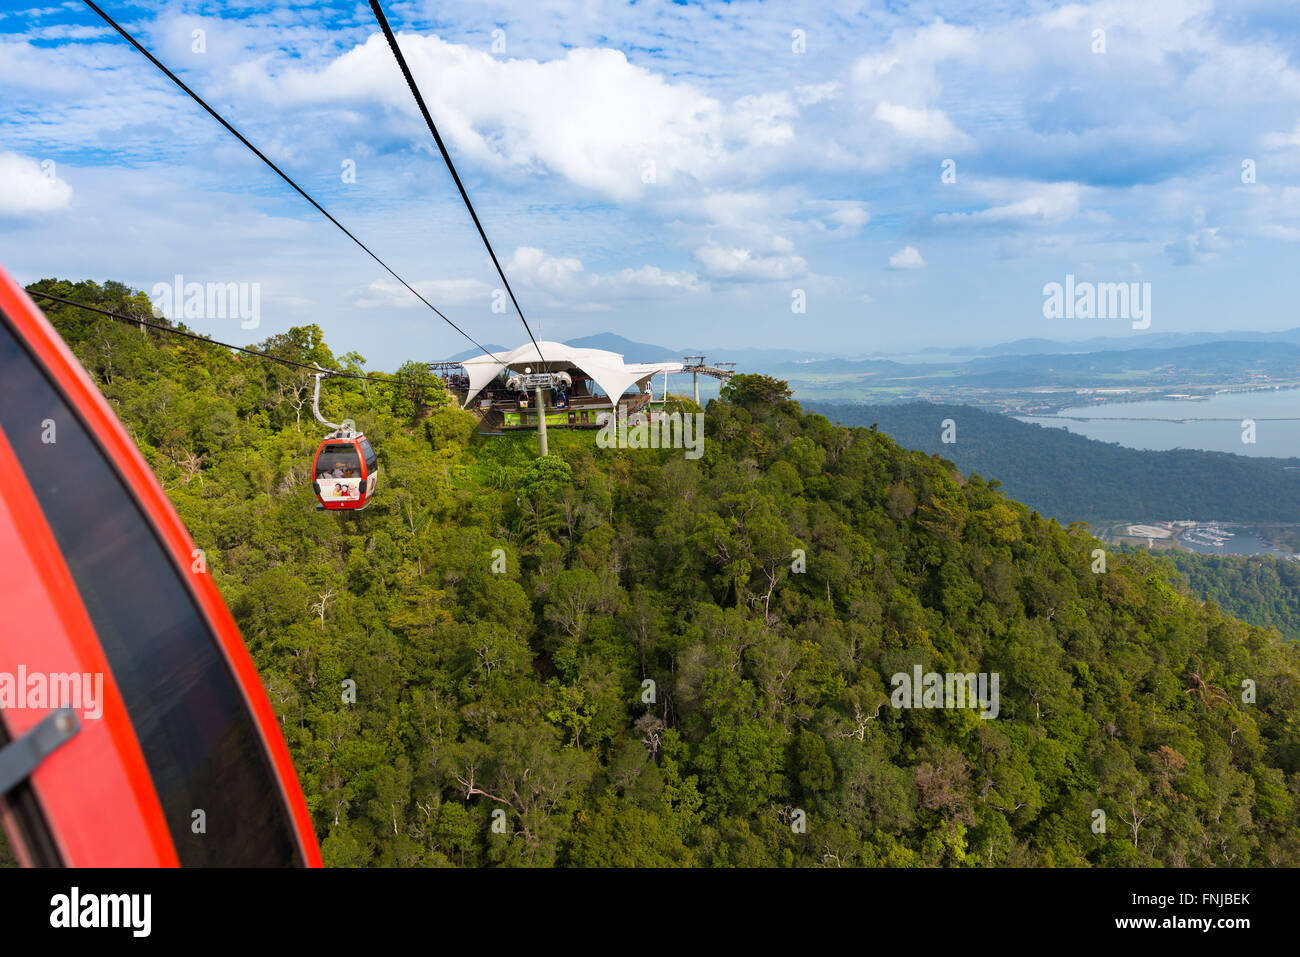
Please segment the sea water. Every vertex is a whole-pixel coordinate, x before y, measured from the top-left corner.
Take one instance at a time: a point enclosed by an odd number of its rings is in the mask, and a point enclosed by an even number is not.
[[[1015,417],[1022,421],[1063,428],[1089,438],[1144,450],[1197,449],[1261,457],[1300,458],[1300,390],[1280,390],[1222,393],[1205,400],[1163,399],[1137,402],[1107,402],[1069,408],[1056,415]],[[1254,421],[1254,442],[1244,442],[1246,418]]]

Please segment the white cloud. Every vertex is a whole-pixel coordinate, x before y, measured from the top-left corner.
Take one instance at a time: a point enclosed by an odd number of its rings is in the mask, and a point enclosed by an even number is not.
[[[705,290],[707,285],[701,282],[695,273],[683,271],[676,272],[663,270],[655,266],[645,265],[637,269],[626,268],[609,274],[592,276],[593,286],[598,289],[611,289],[618,290],[625,294],[633,290],[651,291],[656,290],[686,291],[693,292]]]
[[[1300,120],[1292,130],[1285,132],[1270,132],[1264,135],[1263,142],[1266,147],[1277,149],[1290,149],[1300,147]]]
[[[504,267],[508,276],[517,276],[521,282],[561,294],[573,292],[583,282],[580,278],[584,268],[581,260],[570,257],[553,257],[536,247],[517,247]]]
[[[802,85],[795,87],[794,94],[795,101],[802,106],[809,106],[833,99],[839,94],[840,84],[834,81],[823,83]]]
[[[917,108],[881,101],[874,111],[874,118],[884,123],[910,143],[927,149],[952,148],[964,148],[971,143],[970,138],[956,128],[943,111],[934,109]]]
[[[554,256],[537,247],[518,247],[503,264],[507,276],[523,301],[525,290],[542,296],[546,306],[581,311],[606,310],[609,306],[592,300],[594,296],[609,299],[648,298],[707,290],[695,273],[668,271],[652,265],[617,270],[607,273],[587,273],[581,260],[574,257]],[[475,279],[459,278],[416,281],[411,284],[422,296],[440,306],[479,306],[490,310],[499,282],[490,283]],[[406,287],[394,280],[379,278],[353,297],[355,307],[374,309],[425,307]],[[507,311],[514,311],[507,301]]]
[[[847,202],[834,203],[835,209],[826,217],[837,231],[842,231],[850,235],[854,235],[870,221],[870,213],[865,203],[851,201]]]
[[[0,152],[0,215],[19,217],[65,209],[70,206],[73,193],[71,186],[56,175],[57,167],[49,160],[42,162],[11,152]]]
[[[472,279],[442,279],[438,280],[415,281],[410,283],[420,294],[437,305],[455,305],[478,304],[490,309],[492,289],[487,283]],[[427,308],[406,287],[394,280],[380,278],[372,282],[354,298],[354,305],[360,308]]]
[[[602,304],[593,302],[591,296],[606,299],[651,299],[680,294],[707,291],[707,286],[694,272],[670,271],[649,264],[634,268],[629,267],[607,273],[586,273],[582,262],[578,258],[553,256],[536,247],[517,247],[504,267],[513,285],[534,289],[548,296],[548,305],[570,309],[607,308]]]
[[[926,107],[942,93],[942,86],[938,74],[938,66],[945,61],[971,58],[982,52],[976,29],[952,25],[937,20],[908,34],[902,30],[896,33],[886,49],[860,57],[852,66],[852,78],[856,93],[862,99],[878,102],[889,101],[920,109]]]
[[[660,202],[659,207],[666,214],[686,221],[703,223],[741,233],[748,233],[765,227],[761,225],[775,213],[779,215],[790,211],[797,205],[793,200],[777,195],[777,191],[768,192],[716,189],[699,196],[676,198]]]
[[[871,158],[875,165],[886,166],[894,153],[941,149],[956,150],[968,148],[975,142],[958,128],[944,110],[932,105],[943,92],[938,68],[947,61],[965,61],[975,59],[981,52],[978,33],[972,28],[956,26],[937,21],[909,32],[898,30],[885,48],[862,56],[850,67],[854,97],[875,122],[875,129],[889,139],[886,143],[873,142]]]
[[[1229,247],[1231,243],[1219,235],[1219,227],[1206,227],[1187,234],[1180,239],[1167,243],[1163,249],[1176,265],[1200,264],[1216,258],[1218,254]]]
[[[967,189],[993,203],[987,208],[969,213],[939,213],[932,218],[937,225],[954,227],[991,225],[1020,227],[1060,223],[1079,215],[1082,190],[1079,184],[1069,182],[1057,183],[1012,182],[1007,181],[975,181],[967,184]]]
[[[771,253],[763,253],[748,249],[709,244],[695,250],[695,256],[708,275],[721,279],[782,280],[802,277],[808,273],[806,261],[801,257],[789,253],[788,242],[781,244],[787,247]]]
[[[43,41],[99,39],[117,35],[109,27],[103,26],[64,24],[58,24],[32,28],[29,35]]]
[[[790,142],[795,134],[789,122],[798,113],[789,93],[745,94],[728,105],[687,82],[677,82],[630,62],[618,49],[578,48],[550,61],[497,58],[486,50],[446,41],[438,36],[399,32],[401,47],[443,133],[464,164],[512,175],[543,173],[557,174],[576,186],[621,203],[636,200],[655,191],[728,178],[761,165],[765,152]],[[258,95],[279,108],[308,104],[327,104],[361,110],[375,100],[397,114],[404,135],[423,144],[423,130],[382,35],[375,35],[318,70],[291,67],[275,73],[264,59],[242,63],[231,74],[241,93]]]
[[[895,269],[910,269],[924,267],[925,263],[920,253],[915,247],[908,245],[892,255],[889,260],[889,267]]]
[[[1278,224],[1266,224],[1260,228],[1260,234],[1268,238],[1288,242],[1300,242],[1300,228]]]

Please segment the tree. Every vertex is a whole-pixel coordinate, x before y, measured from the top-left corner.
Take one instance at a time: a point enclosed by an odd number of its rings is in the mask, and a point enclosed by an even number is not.
[[[407,417],[412,423],[421,421],[433,410],[441,409],[450,401],[441,379],[432,372],[427,363],[412,360],[403,364],[397,371],[394,377],[396,381],[392,388],[394,415]]]
[[[726,381],[719,392],[722,400],[732,402],[745,407],[765,406],[779,406],[788,400],[793,394],[787,383],[764,375],[748,374],[736,374]]]

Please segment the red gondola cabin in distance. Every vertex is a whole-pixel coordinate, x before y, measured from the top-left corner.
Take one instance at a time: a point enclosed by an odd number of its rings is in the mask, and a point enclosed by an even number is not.
[[[21,864],[41,866],[320,866],[320,855],[312,824],[284,739],[241,636],[194,543],[149,468],[93,382],[23,290],[0,268],[0,594],[5,622],[0,629],[0,812],[8,842]]]
[[[331,433],[321,442],[313,462],[313,489],[322,508],[332,510],[346,509],[357,510],[365,508],[374,497],[378,475],[378,464],[376,454],[364,434],[352,431],[345,427]]]

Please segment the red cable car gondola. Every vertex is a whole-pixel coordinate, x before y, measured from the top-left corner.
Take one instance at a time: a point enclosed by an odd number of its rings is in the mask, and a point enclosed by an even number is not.
[[[335,430],[323,439],[315,455],[312,468],[313,488],[318,500],[318,509],[339,510],[359,510],[365,508],[373,498],[376,490],[378,474],[378,464],[375,452],[364,434],[355,430],[352,420],[345,419],[341,425],[325,421],[319,410],[320,380],[330,373],[323,370],[317,374],[313,402],[313,413],[317,420]]]
[[[106,866],[320,866],[321,859],[312,823],[280,728],[240,634],[190,536],[139,451],[71,352],[19,286],[0,268],[0,532],[0,582],[4,618],[0,633],[0,818],[17,859],[25,865]]]

